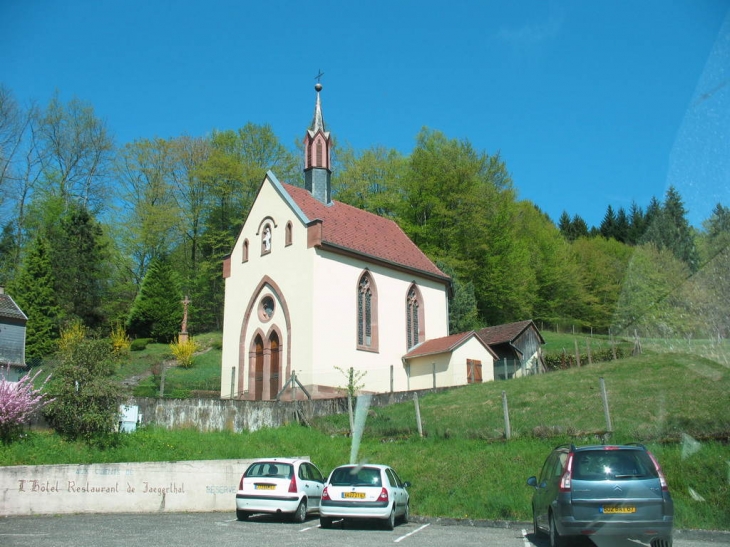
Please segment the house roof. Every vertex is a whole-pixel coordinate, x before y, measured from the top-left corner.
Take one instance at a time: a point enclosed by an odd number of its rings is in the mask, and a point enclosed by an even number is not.
[[[470,331],[434,339],[427,340],[411,349],[404,357],[408,359],[425,356],[452,352],[471,338],[475,338],[484,346],[486,350],[496,358],[496,354],[480,339],[474,331]]]
[[[27,321],[27,317],[8,294],[0,293],[0,317],[10,319]]]
[[[315,198],[305,189],[284,183],[278,183],[275,178],[270,176],[275,185],[278,184],[289,195],[296,206],[304,214],[306,224],[320,219],[322,226],[321,242],[322,246],[354,253],[368,258],[403,267],[436,277],[443,281],[449,281],[449,276],[442,272],[409,238],[394,221],[334,200],[327,206]]]
[[[537,334],[541,343],[545,343],[542,336],[532,320],[523,321],[483,328],[477,332],[478,336],[489,346],[503,343],[512,343],[526,330],[532,326]]]

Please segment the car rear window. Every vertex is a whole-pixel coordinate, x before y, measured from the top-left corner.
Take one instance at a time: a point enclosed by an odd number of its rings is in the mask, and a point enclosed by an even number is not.
[[[574,456],[572,477],[577,480],[630,480],[652,478],[657,478],[658,474],[649,456],[644,451],[636,450],[596,450],[577,452]]]
[[[291,478],[293,471],[293,465],[279,462],[257,462],[248,467],[245,473],[245,477],[260,477],[283,478]]]
[[[330,482],[333,486],[382,486],[380,469],[367,467],[346,467],[336,469],[332,474]]]

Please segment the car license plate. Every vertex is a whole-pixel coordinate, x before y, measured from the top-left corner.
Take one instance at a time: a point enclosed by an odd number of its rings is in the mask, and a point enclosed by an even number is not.
[[[255,484],[255,489],[258,490],[273,490],[276,488],[275,485],[271,484]]]
[[[605,505],[601,507],[601,512],[605,514],[628,514],[637,512],[635,506],[625,506],[609,505]]]
[[[346,499],[364,499],[365,497],[365,493],[363,492],[345,492],[341,495]]]

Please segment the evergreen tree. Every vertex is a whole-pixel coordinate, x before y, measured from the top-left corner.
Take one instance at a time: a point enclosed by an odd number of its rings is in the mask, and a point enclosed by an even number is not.
[[[558,227],[562,235],[566,240],[570,241],[574,240],[573,226],[570,215],[564,210],[561,215],[558,223]]]
[[[692,272],[696,272],[699,267],[699,254],[696,246],[694,234],[686,217],[687,213],[679,192],[671,185],[666,194],[662,213],[665,218],[665,245],[677,258],[687,264]]]
[[[674,187],[670,186],[666,193],[664,203],[658,207],[656,200],[653,200],[647,212],[647,217],[648,226],[643,238],[644,242],[653,244],[660,250],[667,249],[678,259],[687,264],[692,272],[696,272],[699,267],[699,253],[697,249],[693,232],[686,218],[686,212],[680,195]]]
[[[574,240],[583,237],[589,237],[589,232],[587,224],[583,218],[576,214],[573,216],[572,223],[572,231],[574,235]]]
[[[629,236],[629,220],[625,210],[621,207],[616,214],[616,218],[614,230],[614,238],[618,241],[623,243],[627,243]]]
[[[455,272],[453,268],[439,261],[437,265],[441,270],[452,278],[452,295],[449,299],[449,334],[453,334],[467,332],[473,330],[478,330],[481,326],[473,283],[469,282],[464,283],[455,277]]]
[[[55,352],[55,340],[58,336],[58,324],[60,312],[56,299],[54,270],[51,266],[47,241],[41,236],[37,234],[16,278],[8,288],[8,292],[28,318],[26,326],[26,359],[30,361],[47,357]]]
[[[85,207],[71,203],[58,224],[51,225],[48,229],[52,264],[55,274],[55,290],[58,303],[63,307],[65,321],[79,319],[89,328],[97,328],[103,324],[104,318],[101,309],[102,300],[105,292],[105,280],[106,276],[105,265],[107,254],[102,228]]]
[[[169,261],[159,258],[152,261],[129,315],[127,322],[127,330],[131,335],[139,337],[150,337],[161,343],[169,343],[179,332],[183,316],[182,293],[177,275],[173,270]]]
[[[602,221],[599,229],[600,233],[603,237],[608,239],[616,236],[616,215],[611,205],[608,205],[607,210]]]
[[[630,245],[637,245],[641,240],[646,229],[646,221],[643,210],[633,201],[628,216],[629,228],[626,243]]]

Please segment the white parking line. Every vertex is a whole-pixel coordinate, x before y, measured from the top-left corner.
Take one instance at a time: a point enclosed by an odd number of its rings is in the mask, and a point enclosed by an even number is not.
[[[312,526],[301,529],[300,532],[304,532],[309,530],[319,528],[320,526],[318,522],[317,524]]]
[[[406,538],[419,532],[424,529],[430,525],[430,523],[428,523],[407,534],[396,539],[394,542],[397,543]]]
[[[524,529],[522,529],[522,534],[524,542],[525,547],[532,545],[530,541],[527,538],[527,531]]]

